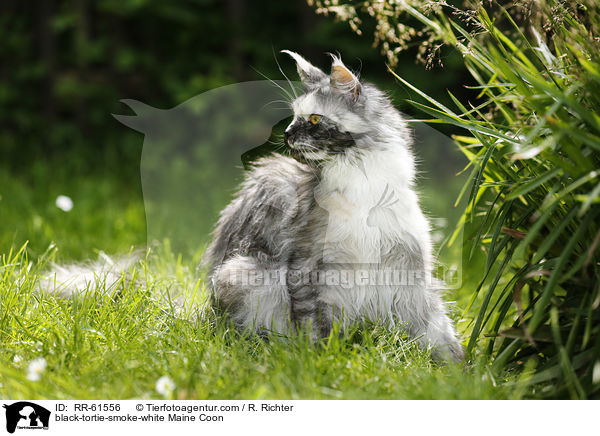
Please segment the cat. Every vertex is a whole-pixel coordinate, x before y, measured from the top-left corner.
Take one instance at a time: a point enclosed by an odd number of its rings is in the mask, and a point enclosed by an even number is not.
[[[254,162],[233,200],[221,213],[205,256],[208,266],[207,281],[213,308],[229,317],[239,329],[265,335],[289,335],[306,331],[315,339],[329,336],[335,324],[345,328],[368,320],[390,329],[402,328],[423,346],[432,346],[432,357],[443,360],[463,360],[463,351],[442,298],[443,284],[432,277],[433,258],[428,220],[421,210],[414,184],[416,169],[411,149],[412,139],[407,124],[386,95],[372,84],[362,81],[346,67],[338,56],[334,55],[330,74],[326,74],[296,53],[283,50],[295,60],[303,91],[290,102],[294,116],[284,135],[288,154],[270,154]],[[102,253],[96,263],[56,266],[38,283],[42,292],[49,291],[66,298],[86,291],[116,293],[122,280],[130,280],[128,270],[135,266],[140,252],[113,259]]]
[[[258,159],[247,173],[237,194],[221,213],[206,253],[209,268],[207,279],[215,309],[231,318],[239,329],[265,334],[287,335],[306,330],[314,339],[329,336],[335,323],[344,328],[365,321],[377,323],[391,329],[400,327],[424,346],[431,346],[434,358],[445,360],[463,360],[463,351],[442,297],[443,286],[432,277],[433,260],[429,224],[420,207],[414,183],[416,169],[411,147],[411,134],[403,118],[384,93],[371,84],[362,80],[344,65],[340,57],[333,54],[331,71],[328,75],[296,53],[284,50],[295,61],[302,85],[302,93],[291,102],[294,115],[284,134],[288,154],[274,154]]]

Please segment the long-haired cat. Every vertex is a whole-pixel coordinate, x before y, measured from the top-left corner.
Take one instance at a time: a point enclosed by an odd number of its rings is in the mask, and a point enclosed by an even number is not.
[[[462,350],[441,295],[442,288],[432,277],[432,252],[428,222],[421,210],[414,186],[415,166],[411,148],[411,137],[405,121],[383,93],[371,84],[361,81],[334,55],[330,75],[324,72],[294,52],[284,51],[295,60],[304,91],[292,103],[294,118],[285,131],[285,138],[291,157],[277,154],[259,159],[247,174],[236,197],[222,212],[207,254],[211,266],[208,277],[215,307],[229,316],[240,329],[287,334],[306,329],[314,337],[327,336],[336,322],[343,326],[367,320],[393,328],[400,325],[423,345],[432,345],[434,356],[444,359],[462,360]]]

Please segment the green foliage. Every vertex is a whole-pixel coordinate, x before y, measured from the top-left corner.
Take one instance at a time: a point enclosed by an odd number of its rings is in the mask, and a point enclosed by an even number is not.
[[[477,310],[468,346],[470,356],[480,352],[492,359],[494,372],[509,367],[523,368],[529,362],[537,367],[530,381],[541,395],[574,398],[597,397],[600,391],[600,293],[598,244],[600,240],[600,185],[598,180],[600,157],[600,9],[594,1],[547,1],[528,3],[529,9],[505,9],[497,4],[464,11],[444,2],[411,1],[386,4],[366,2],[360,4],[378,19],[381,28],[398,29],[407,17],[413,28],[421,29],[429,48],[445,44],[460,52],[479,90],[477,104],[466,103],[450,94],[456,108],[452,110],[398,77],[403,84],[421,96],[413,105],[434,118],[432,122],[442,122],[465,129],[469,134],[454,137],[469,160],[470,179],[464,193],[470,197],[465,213],[467,228],[464,252],[473,257],[484,248],[487,257],[479,285],[474,291],[471,310]],[[403,44],[382,33],[392,60]],[[349,10],[338,2],[321,2],[323,8]],[[351,6],[354,15],[361,7]]]

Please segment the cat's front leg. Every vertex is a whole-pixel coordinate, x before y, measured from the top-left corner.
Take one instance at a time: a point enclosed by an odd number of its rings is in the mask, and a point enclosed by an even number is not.
[[[442,297],[442,291],[443,285],[432,276],[429,265],[429,256],[425,255],[421,245],[409,239],[403,244],[395,244],[386,250],[382,260],[385,267],[396,271],[401,278],[399,286],[393,286],[395,295],[392,312],[394,317],[407,325],[409,333],[423,346],[429,346],[433,348],[432,354],[435,359],[449,361],[461,361],[464,356],[462,348]]]
[[[441,298],[437,295],[429,295],[427,298],[427,303],[423,306],[427,309],[421,314],[416,314],[416,318],[410,324],[411,326],[410,331],[412,335],[418,339],[419,343],[423,346],[432,346],[432,355],[436,360],[451,361],[462,361],[464,357],[464,353],[461,345],[458,339],[451,320],[448,316]]]
[[[309,261],[302,262],[293,262],[288,271],[287,280],[287,284],[290,295],[291,307],[291,318],[298,332],[309,334],[313,341],[319,338],[327,337],[330,333],[333,325],[333,315],[332,306],[324,302],[321,297],[322,287],[320,283],[324,271],[316,265]]]

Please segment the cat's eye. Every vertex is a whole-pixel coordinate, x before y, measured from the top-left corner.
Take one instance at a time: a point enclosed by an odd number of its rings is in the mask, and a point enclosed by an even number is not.
[[[308,120],[314,125],[318,124],[319,123],[321,119],[321,115],[315,114],[313,114],[309,116]]]

